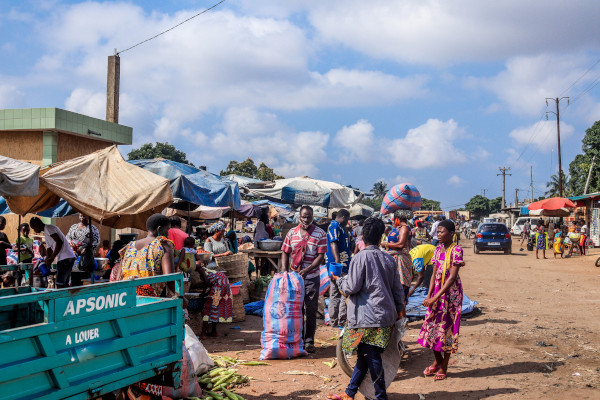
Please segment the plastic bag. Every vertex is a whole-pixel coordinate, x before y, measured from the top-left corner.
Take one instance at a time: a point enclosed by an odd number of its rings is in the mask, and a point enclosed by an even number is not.
[[[260,359],[289,359],[306,355],[302,338],[303,332],[303,304],[305,292],[303,279],[297,272],[284,272],[275,275],[268,286],[263,315],[263,331],[261,335],[261,345],[262,349]]]
[[[404,351],[404,346],[402,342],[402,337],[406,334],[407,318],[404,317],[395,323],[391,338],[387,348],[381,355],[384,373],[386,388],[388,388],[397,376],[398,370]],[[369,372],[363,380],[359,388],[360,393],[362,394],[367,398],[375,399],[375,394],[373,382]]]
[[[331,281],[329,275],[328,269],[326,265],[321,265],[320,268],[320,284],[319,295],[323,295],[324,294],[329,290]]]
[[[184,339],[185,346],[189,353],[196,375],[202,375],[214,366],[214,362],[210,358],[205,348],[197,337],[193,330],[186,323],[185,328],[185,341]]]

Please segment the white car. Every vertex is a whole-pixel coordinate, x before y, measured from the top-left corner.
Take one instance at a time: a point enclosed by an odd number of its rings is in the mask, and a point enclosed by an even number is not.
[[[511,229],[511,234],[518,236],[522,235],[524,225],[526,221],[529,221],[531,226],[530,230],[535,230],[537,226],[537,222],[539,221],[539,217],[519,217],[515,222]]]

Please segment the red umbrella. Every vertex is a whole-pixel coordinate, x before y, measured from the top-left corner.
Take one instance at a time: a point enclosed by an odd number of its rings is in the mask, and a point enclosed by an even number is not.
[[[567,198],[554,197],[535,202],[530,204],[528,207],[529,210],[537,210],[541,209],[548,210],[558,210],[562,208],[572,208],[576,207],[574,202]]]

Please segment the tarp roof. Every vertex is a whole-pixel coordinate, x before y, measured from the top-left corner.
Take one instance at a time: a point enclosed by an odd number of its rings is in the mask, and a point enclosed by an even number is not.
[[[254,196],[263,197],[284,203],[298,205],[310,205],[334,208],[339,207],[346,208],[351,206],[360,200],[360,196],[356,195],[354,189],[342,185],[334,182],[318,180],[306,176],[300,177],[276,180],[273,187],[261,189],[249,189],[249,193]]]
[[[126,162],[115,145],[84,156],[50,166],[40,172],[39,194],[35,197],[7,196],[6,200],[12,212],[23,215],[42,211],[57,205],[62,198],[74,208],[102,224],[116,228],[133,227],[143,229],[149,216],[162,210],[174,201],[168,180]]]
[[[237,183],[196,168],[190,165],[160,158],[158,159],[130,160],[130,163],[169,180],[173,195],[177,203],[186,203],[183,207],[179,204],[176,208],[187,209],[189,204],[191,209],[195,209],[200,206],[217,207],[239,207],[241,200]]]
[[[569,199],[573,201],[591,199],[595,199],[600,198],[600,192],[596,192],[596,193],[587,194],[578,196],[569,197]]]
[[[39,182],[39,173],[40,167],[30,163],[3,156],[0,156],[0,195],[15,196],[35,196],[38,194]]]

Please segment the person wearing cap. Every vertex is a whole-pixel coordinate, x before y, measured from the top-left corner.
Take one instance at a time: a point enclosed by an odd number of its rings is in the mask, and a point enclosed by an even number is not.
[[[462,283],[458,274],[460,268],[464,266],[462,247],[453,244],[452,240],[455,229],[454,223],[449,220],[443,220],[438,225],[437,236],[440,243],[435,250],[432,260],[434,271],[431,278],[427,297],[422,304],[428,309],[417,341],[421,346],[432,349],[435,359],[434,363],[423,371],[424,376],[434,376],[435,381],[446,379],[449,360],[452,353],[457,352],[463,295]]]

